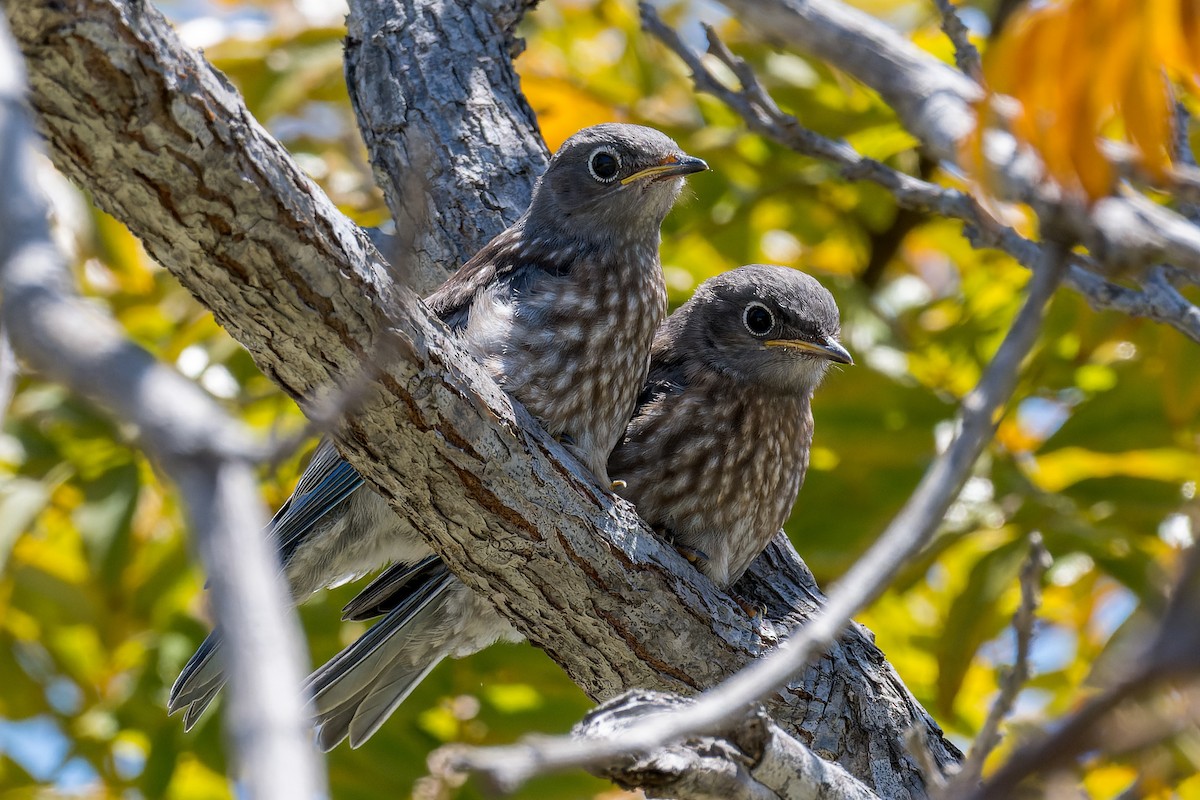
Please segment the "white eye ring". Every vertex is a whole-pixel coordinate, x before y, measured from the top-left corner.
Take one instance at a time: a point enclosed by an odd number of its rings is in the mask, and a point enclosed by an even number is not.
[[[590,173],[594,179],[601,183],[610,183],[617,179],[621,168],[621,161],[619,155],[610,148],[606,146],[597,147],[588,157],[587,164]],[[603,154],[610,157],[616,165],[611,175],[606,177],[599,175],[594,164],[596,157]]]
[[[775,318],[773,313],[762,303],[755,301],[748,304],[744,310],[742,320],[745,327],[751,335],[760,338],[767,336],[775,326]],[[758,310],[766,313],[766,321],[769,323],[765,329],[757,329],[751,323],[751,313]],[[759,321],[761,326],[761,315],[757,315]]]

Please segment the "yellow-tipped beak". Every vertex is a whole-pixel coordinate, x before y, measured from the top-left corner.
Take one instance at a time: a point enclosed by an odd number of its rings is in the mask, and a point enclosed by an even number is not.
[[[831,340],[821,343],[816,343],[800,340],[771,340],[763,343],[768,347],[784,347],[797,350],[838,363],[849,365],[853,365],[853,360],[849,352],[838,342]]]
[[[686,175],[708,170],[709,168],[706,162],[700,159],[684,155],[669,156],[662,164],[647,168],[633,174],[621,180],[621,185],[626,185],[639,180],[647,178]]]

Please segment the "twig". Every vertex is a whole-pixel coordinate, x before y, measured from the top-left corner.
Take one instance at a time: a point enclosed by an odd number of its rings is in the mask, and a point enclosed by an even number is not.
[[[994,218],[971,196],[897,171],[878,161],[864,157],[845,142],[831,140],[803,127],[796,118],[780,110],[748,65],[730,51],[712,28],[707,28],[710,53],[728,67],[742,83],[740,91],[725,86],[648,4],[641,4],[642,25],[682,59],[691,71],[696,90],[716,96],[740,115],[752,130],[771,138],[796,152],[840,165],[848,180],[869,180],[888,190],[900,206],[920,213],[932,213],[966,222],[966,235],[973,246],[994,248],[1007,253],[1029,269],[1041,261],[1043,246],[1026,238]],[[1168,324],[1200,344],[1200,311],[1176,292],[1167,292],[1154,284],[1137,291],[1106,280],[1095,273],[1100,266],[1090,257],[1072,253],[1066,284],[1083,295],[1095,310],[1111,310]],[[1196,272],[1177,270],[1193,278]]]
[[[1193,548],[1187,555],[1183,571],[1172,591],[1170,604],[1148,646],[1125,665],[1125,677],[1093,698],[1054,727],[1053,732],[1018,749],[985,784],[969,796],[970,800],[1008,797],[1021,781],[1038,772],[1063,765],[1080,754],[1096,747],[1108,753],[1114,749],[1141,746],[1169,735],[1175,729],[1164,725],[1153,731],[1144,723],[1131,732],[1132,725],[1121,724],[1119,735],[1105,732],[1104,724],[1125,700],[1136,694],[1143,694],[1166,681],[1181,677],[1194,680],[1200,670],[1200,647],[1195,622],[1200,604],[1200,549]],[[1195,717],[1172,713],[1172,725]],[[1193,702],[1187,707],[1194,710],[1200,704]]]
[[[315,798],[324,784],[320,761],[309,744],[299,688],[302,675],[299,626],[286,610],[285,593],[261,529],[265,520],[250,461],[261,452],[203,391],[127,340],[115,322],[78,298],[65,265],[50,240],[45,205],[31,173],[36,157],[33,134],[22,103],[24,73],[4,19],[0,18],[0,305],[19,355],[38,370],[112,411],[119,419],[137,426],[143,448],[179,486],[192,519],[200,551],[209,570],[217,618],[230,642],[226,650],[234,697],[226,718],[237,779],[252,798]]]
[[[15,391],[16,383],[19,372],[19,365],[12,349],[11,342],[6,326],[0,320],[0,425],[2,425]]]
[[[941,27],[955,47],[955,60],[959,70],[978,83],[983,85],[983,75],[980,54],[969,38],[969,31],[962,21],[954,4],[949,0],[935,0],[941,16]]]
[[[963,144],[978,125],[973,105],[981,98],[980,85],[921,50],[874,17],[834,0],[723,0],[740,21],[770,41],[785,41],[792,47],[825,60],[872,88],[896,113],[907,129],[919,138],[928,154],[944,163],[957,164]],[[1082,243],[1107,270],[1136,274],[1164,259],[1191,271],[1200,271],[1200,230],[1178,214],[1154,204],[1144,197],[1127,191],[1088,205],[1047,178],[1044,165],[1037,153],[1003,129],[990,128],[984,132],[981,151],[988,171],[996,180],[992,187],[1000,199],[1028,203],[1041,218],[1043,231],[1054,225],[1061,237]]]
[[[942,797],[954,798],[963,795],[979,782],[985,760],[1000,742],[999,728],[1002,721],[1010,713],[1019,692],[1030,677],[1029,653],[1034,630],[1036,611],[1040,603],[1040,586],[1042,577],[1050,564],[1050,557],[1039,533],[1033,532],[1029,538],[1029,552],[1020,573],[1021,602],[1014,616],[1012,626],[1016,641],[1016,653],[1013,665],[1002,680],[1000,691],[958,774],[953,778]]]
[[[754,662],[717,687],[700,695],[695,703],[677,711],[649,718],[625,731],[619,740],[582,743],[568,737],[526,741],[510,746],[460,752],[451,766],[460,771],[480,772],[502,785],[515,787],[534,776],[552,770],[602,763],[629,753],[647,752],[687,736],[719,733],[727,729],[750,704],[770,695],[838,635],[854,615],[881,594],[891,580],[933,535],[995,429],[999,414],[1015,390],[1020,366],[1040,333],[1046,305],[1064,276],[1067,247],[1057,243],[1045,249],[1046,259],[1034,273],[1023,305],[978,385],[961,403],[956,436],[945,452],[932,463],[908,502],[866,554],[857,561],[829,594],[825,607],[806,624],[794,630],[775,652]]]

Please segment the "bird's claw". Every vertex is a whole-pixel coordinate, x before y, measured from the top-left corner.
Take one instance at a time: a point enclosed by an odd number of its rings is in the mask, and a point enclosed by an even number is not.
[[[615,491],[627,488],[627,482],[624,480],[619,479],[611,481],[610,491]]]
[[[674,544],[676,551],[690,563],[699,567],[708,562],[709,558],[706,553],[698,549],[686,545]]]
[[[731,597],[749,618],[756,625],[765,619],[766,609],[764,605],[751,603],[735,593],[731,593]]]

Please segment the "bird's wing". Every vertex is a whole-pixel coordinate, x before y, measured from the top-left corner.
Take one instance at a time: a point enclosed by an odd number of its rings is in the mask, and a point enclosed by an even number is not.
[[[342,609],[342,619],[360,621],[386,614],[405,601],[413,586],[420,587],[433,577],[441,573],[445,568],[438,556],[432,555],[415,563],[405,563],[395,564],[377,577]]]
[[[282,563],[286,564],[315,524],[336,508],[363,484],[363,479],[338,453],[331,440],[324,438],[315,452],[292,495],[276,514],[269,525],[271,534],[275,538]]]
[[[471,304],[481,290],[514,268],[516,261],[509,256],[515,255],[516,243],[520,241],[523,221],[519,222],[494,238],[461,267],[425,300],[430,309],[453,329],[465,327]]]
[[[444,622],[435,602],[452,584],[453,578],[439,560],[437,567],[421,581],[375,626],[311,675],[305,685],[316,707],[317,741],[322,750],[328,751],[349,735],[352,747],[356,747],[371,736],[428,672],[453,649],[445,640]]]
[[[660,406],[671,396],[681,394],[687,385],[687,376],[681,366],[675,363],[666,363],[659,361],[652,361],[647,378],[638,397],[632,419],[636,420],[647,413],[651,406]]]
[[[573,264],[583,261],[595,261],[596,255],[595,244],[578,242],[568,253],[543,241],[526,241],[523,218],[491,241],[436,290],[425,299],[427,306],[453,330],[461,330],[467,326],[472,305],[480,294],[491,286],[501,285],[514,294],[528,291],[537,280],[545,276],[564,277],[569,273]]]

